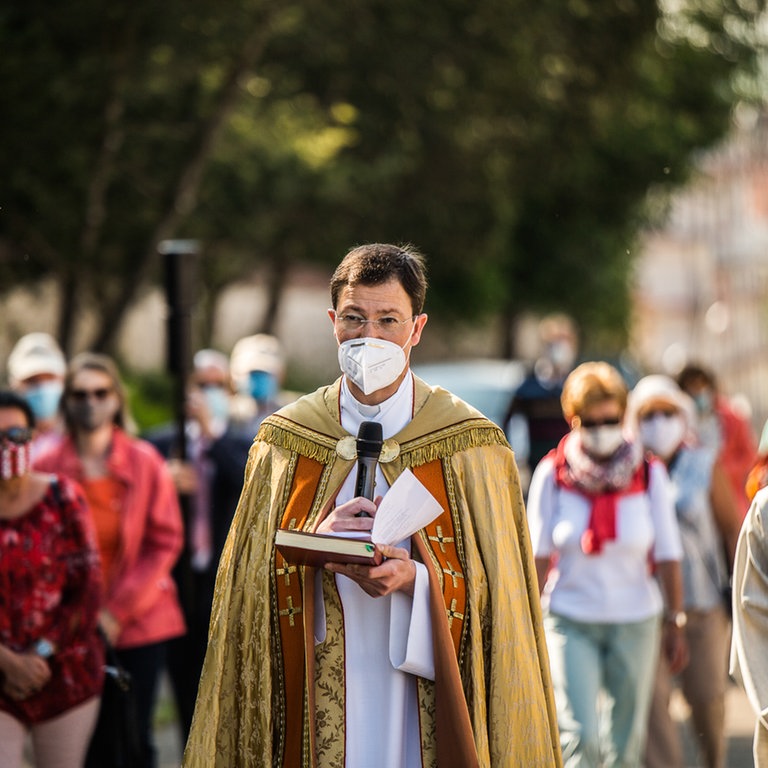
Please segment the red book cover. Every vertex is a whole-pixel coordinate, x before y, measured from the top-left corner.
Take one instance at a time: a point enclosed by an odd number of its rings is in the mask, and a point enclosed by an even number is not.
[[[321,567],[327,562],[352,563],[367,565],[377,565],[383,560],[381,554],[370,540],[322,534],[296,530],[279,529],[276,533],[275,544],[288,563]]]

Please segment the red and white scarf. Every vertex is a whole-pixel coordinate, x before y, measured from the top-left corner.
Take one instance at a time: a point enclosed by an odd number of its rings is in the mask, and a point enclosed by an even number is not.
[[[621,496],[646,490],[648,470],[643,458],[643,449],[636,441],[624,441],[617,451],[606,461],[597,461],[584,451],[578,431],[573,431],[564,437],[550,455],[554,457],[556,483],[560,486],[579,493],[591,502],[590,520],[581,540],[582,552],[591,555],[601,553],[604,542],[616,539],[616,510],[618,500]]]

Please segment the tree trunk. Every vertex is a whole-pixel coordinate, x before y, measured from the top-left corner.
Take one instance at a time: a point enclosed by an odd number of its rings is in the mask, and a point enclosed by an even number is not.
[[[515,329],[518,314],[510,305],[505,306],[500,314],[499,331],[499,346],[502,357],[509,360],[514,359],[517,353],[515,341]]]
[[[277,320],[284,291],[290,269],[289,261],[284,258],[271,260],[268,265],[267,281],[267,302],[264,314],[262,319],[260,332],[276,335]]]
[[[76,310],[76,300],[77,284],[72,271],[68,269],[61,278],[59,282],[59,301],[57,326],[58,330],[58,340],[66,360],[72,355],[73,351]]]

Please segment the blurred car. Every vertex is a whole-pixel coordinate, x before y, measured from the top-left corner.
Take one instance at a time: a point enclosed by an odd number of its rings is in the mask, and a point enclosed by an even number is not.
[[[514,392],[524,379],[527,369],[522,361],[484,358],[451,361],[425,363],[412,365],[413,372],[429,384],[443,387],[479,410],[503,429],[504,418]]]

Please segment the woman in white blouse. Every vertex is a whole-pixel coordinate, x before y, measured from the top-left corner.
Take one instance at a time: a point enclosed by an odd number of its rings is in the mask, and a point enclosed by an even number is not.
[[[682,549],[666,470],[661,462],[645,459],[641,445],[628,437],[623,428],[628,389],[618,370],[603,361],[580,364],[565,381],[561,402],[571,432],[538,464],[531,481],[528,500],[528,515],[539,583],[545,599],[545,623],[565,766],[640,766],[644,746],[652,683],[662,630],[662,646],[672,669],[681,669],[686,663],[681,565]]]

